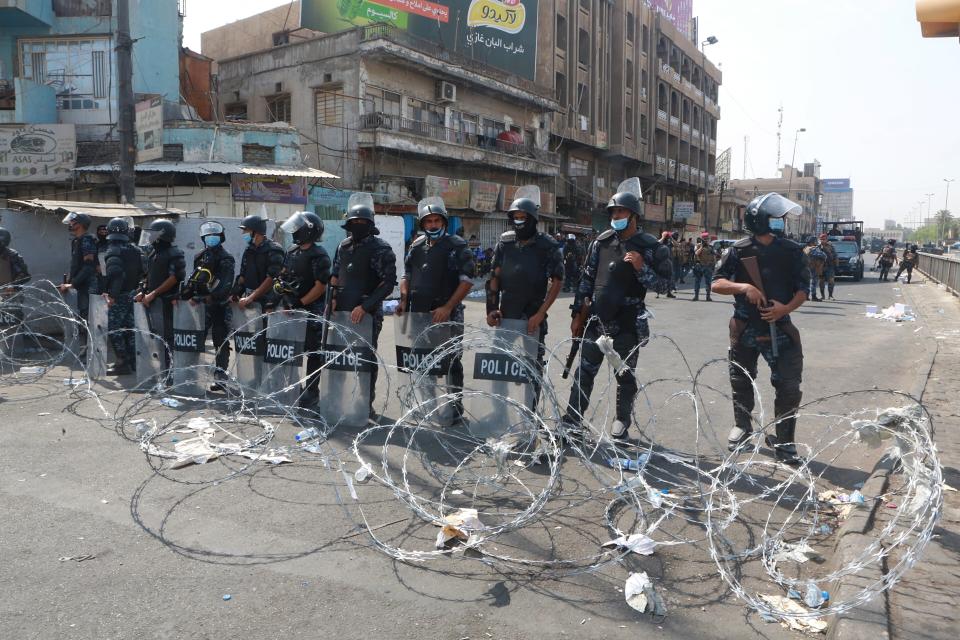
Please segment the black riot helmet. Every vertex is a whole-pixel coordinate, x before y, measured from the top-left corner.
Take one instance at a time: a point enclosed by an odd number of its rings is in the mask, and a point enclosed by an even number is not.
[[[771,223],[771,219],[781,220],[789,214],[798,214],[802,211],[802,207],[777,193],[769,193],[755,198],[747,205],[744,216],[744,227],[753,235],[763,235],[776,232]]]
[[[68,212],[62,220],[62,224],[70,226],[74,224],[81,226],[84,230],[88,230],[92,223],[90,216],[84,213],[72,212]]]
[[[609,201],[606,208],[608,212],[615,207],[622,207],[628,209],[634,214],[639,216],[641,204],[639,199],[634,194],[627,192],[619,193],[613,195]]]
[[[170,243],[174,242],[176,238],[176,228],[174,224],[168,220],[158,219],[152,222],[147,228],[142,231],[141,244],[153,244],[159,241]]]
[[[896,240],[894,239],[890,239],[886,242],[891,246],[895,246],[896,242]]]
[[[510,206],[508,214],[518,211],[523,212],[535,220],[539,219],[538,218],[539,207],[533,199],[522,197],[514,200]]]
[[[249,215],[243,219],[240,225],[240,229],[247,230],[253,233],[260,234],[265,236],[267,232],[267,223],[266,219],[258,215]]]
[[[348,223],[352,220],[356,220],[360,219],[367,220],[372,224],[375,220],[375,213],[373,207],[363,203],[351,205],[344,219]]]
[[[291,235],[295,243],[299,245],[316,242],[321,238],[324,230],[324,225],[321,219],[315,213],[304,211],[300,211],[295,213],[286,221],[281,225],[281,229],[285,232]]]
[[[208,236],[219,236],[222,243],[225,242],[225,230],[222,224],[216,221],[206,221],[200,227],[200,235],[202,239]]]
[[[7,249],[11,243],[12,237],[10,233],[6,228],[0,227],[0,251]]]
[[[108,235],[107,238],[110,241],[130,242],[130,228],[129,224],[125,218],[116,217],[110,220],[107,226]]]
[[[445,207],[442,197],[429,197],[422,200],[418,203],[418,225],[422,231],[424,219],[432,215],[437,215],[442,217],[444,222],[444,226],[447,226],[449,222],[449,215]]]

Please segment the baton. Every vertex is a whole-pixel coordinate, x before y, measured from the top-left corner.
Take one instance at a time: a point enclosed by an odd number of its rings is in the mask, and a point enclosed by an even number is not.
[[[562,374],[562,379],[567,379],[577,355],[580,347],[581,339],[575,338],[565,364]]]

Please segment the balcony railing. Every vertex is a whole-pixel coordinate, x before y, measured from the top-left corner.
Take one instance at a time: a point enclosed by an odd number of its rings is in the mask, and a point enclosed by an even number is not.
[[[660,155],[656,155],[656,172],[660,174],[664,174],[666,170],[666,158]]]
[[[691,131],[690,125],[686,123],[682,123],[682,133],[685,135],[689,135]]]
[[[668,121],[668,116],[665,110],[658,109],[657,113],[657,117],[659,121],[661,121],[665,123]]]
[[[680,119],[676,116],[670,116],[670,123],[672,127],[678,128],[680,124]]]
[[[684,181],[689,182],[690,176],[690,169],[689,165],[681,164],[679,174],[680,179]]]
[[[444,126],[382,113],[362,114],[359,125],[359,130],[384,130],[410,134],[436,141],[508,155],[521,158],[528,158],[553,165],[560,165],[559,154],[524,143],[516,143],[500,139],[496,137],[457,129],[448,128]]]

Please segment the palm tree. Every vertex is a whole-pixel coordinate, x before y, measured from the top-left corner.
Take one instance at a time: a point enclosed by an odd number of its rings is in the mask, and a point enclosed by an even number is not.
[[[945,209],[938,210],[934,217],[939,239],[944,240],[952,233],[955,221],[949,210]]]

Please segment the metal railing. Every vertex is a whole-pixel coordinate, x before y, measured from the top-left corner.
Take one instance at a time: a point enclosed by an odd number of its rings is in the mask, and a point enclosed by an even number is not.
[[[923,273],[935,281],[942,284],[955,295],[960,295],[960,261],[950,256],[939,256],[929,253],[919,252],[917,268]]]
[[[482,149],[486,151],[522,158],[528,158],[558,166],[560,162],[559,154],[524,143],[516,143],[479,133],[449,128],[445,126],[383,113],[361,114],[359,130],[385,130],[406,133],[438,141],[461,146]]]

